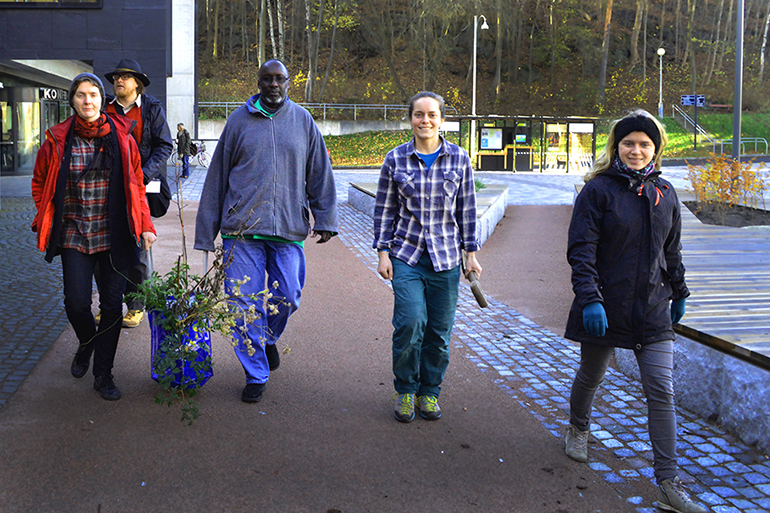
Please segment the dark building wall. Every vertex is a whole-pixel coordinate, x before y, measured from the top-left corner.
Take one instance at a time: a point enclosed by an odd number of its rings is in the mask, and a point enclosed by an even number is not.
[[[166,103],[166,77],[171,74],[170,30],[171,26],[171,0],[104,0],[102,9],[84,9],[0,8],[0,60],[17,59],[56,60],[80,60],[92,62],[95,74],[104,80],[105,73],[113,70],[121,58],[130,58],[138,61],[151,83],[146,92]],[[105,86],[108,92],[113,91],[105,79]]]

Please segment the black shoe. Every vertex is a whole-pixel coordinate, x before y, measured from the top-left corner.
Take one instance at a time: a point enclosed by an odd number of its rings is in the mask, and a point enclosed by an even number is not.
[[[276,344],[266,344],[265,349],[266,354],[269,366],[269,370],[273,371],[280,367],[280,356]]]
[[[76,353],[71,364],[71,373],[73,377],[78,378],[82,378],[87,373],[89,366],[90,362],[90,358],[84,362],[78,361],[83,356]]]
[[[120,391],[116,386],[111,375],[104,375],[100,376],[95,376],[94,389],[100,392],[103,399],[110,401],[119,400],[122,395]]]
[[[265,387],[265,384],[247,384],[242,393],[242,401],[247,402],[257,402],[261,401],[263,392]]]

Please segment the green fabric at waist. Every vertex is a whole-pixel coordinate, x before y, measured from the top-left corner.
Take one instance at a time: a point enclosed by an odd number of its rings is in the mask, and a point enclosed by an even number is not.
[[[257,240],[265,240],[273,242],[291,243],[299,245],[300,247],[304,247],[304,241],[291,241],[280,237],[255,234],[253,235],[242,235],[243,238],[251,238]],[[221,236],[224,240],[226,238],[231,239],[240,237],[240,236],[221,234]]]

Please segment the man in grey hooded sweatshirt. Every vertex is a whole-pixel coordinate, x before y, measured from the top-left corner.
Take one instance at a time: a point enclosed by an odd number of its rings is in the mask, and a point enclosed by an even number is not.
[[[319,236],[318,243],[325,243],[338,232],[337,202],[333,173],[323,138],[310,113],[287,98],[290,78],[286,65],[277,60],[269,60],[261,66],[258,73],[259,94],[254,96],[230,115],[221,135],[205,180],[196,220],[195,249],[213,252],[216,235],[221,234],[225,252],[232,258],[227,270],[226,287],[229,293],[236,284],[231,281],[251,277],[240,288],[239,306],[244,309],[255,308],[258,318],[244,329],[233,329],[237,344],[235,351],[246,373],[246,385],[240,398],[246,402],[259,402],[271,371],[276,369],[280,362],[276,343],[284,330],[289,316],[298,308],[305,275],[304,241],[310,232],[310,212],[314,220],[313,237]],[[266,290],[265,276],[271,295],[266,306],[260,301],[252,301],[246,296]]]

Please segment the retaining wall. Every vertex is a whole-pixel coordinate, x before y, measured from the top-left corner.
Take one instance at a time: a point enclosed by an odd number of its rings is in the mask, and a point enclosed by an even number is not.
[[[686,338],[677,335],[674,346],[674,387],[677,404],[716,423],[737,436],[745,443],[766,452],[770,450],[770,372]],[[619,369],[625,374],[638,380],[640,376],[633,350],[616,349],[615,354]]]

